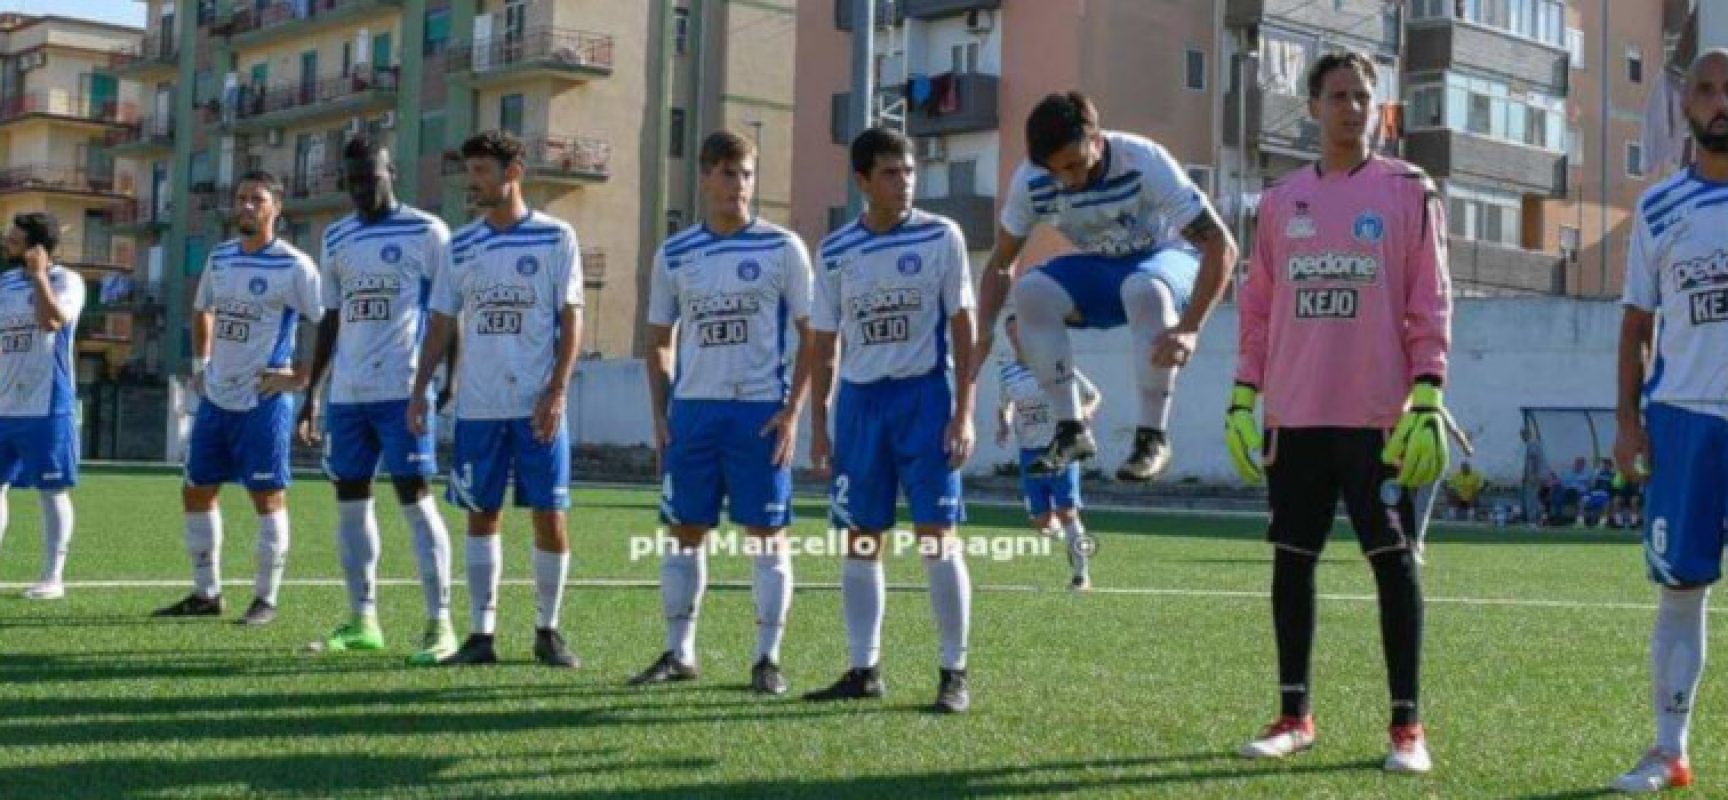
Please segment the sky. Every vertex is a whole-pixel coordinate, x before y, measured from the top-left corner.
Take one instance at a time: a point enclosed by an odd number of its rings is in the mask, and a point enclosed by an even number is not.
[[[89,19],[105,22],[129,25],[142,28],[145,22],[146,4],[137,0],[83,0],[79,2],[69,3],[64,0],[0,0],[0,13],[15,12],[37,15],[51,15]]]

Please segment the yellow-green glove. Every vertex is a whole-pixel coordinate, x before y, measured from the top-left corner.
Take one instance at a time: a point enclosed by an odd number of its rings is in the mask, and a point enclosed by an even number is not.
[[[1405,487],[1418,487],[1433,483],[1445,473],[1449,459],[1446,413],[1442,403],[1442,393],[1439,386],[1419,381],[1411,390],[1408,407],[1381,453],[1383,462],[1398,467],[1397,482]]]
[[[1233,464],[1240,477],[1249,484],[1261,484],[1266,477],[1261,463],[1262,435],[1255,419],[1255,406],[1257,402],[1257,389],[1245,384],[1236,384],[1231,393],[1231,404],[1227,412],[1225,422],[1225,435],[1227,447]]]

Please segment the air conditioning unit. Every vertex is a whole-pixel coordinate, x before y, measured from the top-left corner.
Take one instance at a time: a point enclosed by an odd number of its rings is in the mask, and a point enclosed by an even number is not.
[[[916,156],[918,160],[923,161],[937,162],[944,161],[947,157],[946,141],[941,137],[936,136],[916,138]]]
[[[266,135],[267,144],[272,147],[281,146],[283,141],[283,131],[280,129],[269,129]]]
[[[965,13],[965,26],[968,33],[981,34],[989,33],[994,29],[995,19],[995,11],[986,9],[974,9]]]
[[[393,110],[389,110],[379,117],[377,121],[377,127],[382,130],[390,130],[394,129],[396,122],[396,112]]]

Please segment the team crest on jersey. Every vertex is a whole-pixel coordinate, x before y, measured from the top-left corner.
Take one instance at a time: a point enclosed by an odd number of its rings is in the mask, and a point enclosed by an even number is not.
[[[515,269],[518,274],[526,277],[535,275],[539,268],[539,263],[536,257],[529,255],[523,255],[516,263]]]
[[[1289,239],[1302,239],[1313,238],[1317,232],[1315,222],[1309,214],[1308,202],[1299,200],[1294,203],[1294,215],[1286,222],[1285,237]]]
[[[1380,242],[1383,238],[1385,233],[1385,224],[1381,216],[1372,211],[1364,211],[1355,219],[1352,229],[1352,234],[1356,240],[1364,243],[1373,244]]]
[[[909,252],[904,254],[898,259],[897,268],[902,275],[911,276],[918,274],[921,270],[922,266],[922,260],[918,254]]]
[[[388,264],[396,264],[401,260],[402,254],[402,250],[398,245],[390,244],[383,248],[381,252],[381,259]]]
[[[759,262],[753,259],[748,259],[739,263],[737,269],[737,274],[740,279],[747,282],[756,280],[761,274],[761,268]]]
[[[268,282],[263,277],[255,277],[250,280],[248,287],[249,291],[255,296],[260,296],[266,293],[268,286]]]

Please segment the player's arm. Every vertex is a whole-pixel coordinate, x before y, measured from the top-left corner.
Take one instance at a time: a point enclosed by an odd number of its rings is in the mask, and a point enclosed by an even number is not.
[[[442,411],[449,403],[454,396],[457,389],[457,382],[460,347],[460,341],[458,337],[450,341],[444,361],[445,378],[437,394],[435,406],[437,411]]]
[[[1449,460],[1448,433],[1451,421],[1444,407],[1442,389],[1446,375],[1450,336],[1451,294],[1446,258],[1444,206],[1433,183],[1424,175],[1415,174],[1421,195],[1414,207],[1416,217],[1407,229],[1415,233],[1410,237],[1405,259],[1407,277],[1403,331],[1405,352],[1410,353],[1411,371],[1408,378],[1412,387],[1406,409],[1382,452],[1382,461],[1399,467],[1397,481],[1404,486],[1419,486],[1432,483],[1446,473]]]
[[[1247,275],[1239,291],[1238,302],[1239,325],[1237,370],[1226,413],[1225,432],[1227,450],[1238,474],[1246,483],[1255,484],[1262,482],[1266,476],[1261,462],[1262,432],[1255,419],[1255,409],[1263,382],[1269,344],[1271,303],[1276,290],[1277,272],[1273,267],[1282,243],[1276,195],[1269,192],[1262,200],[1255,236],[1256,248],[1250,259]]]
[[[582,307],[575,303],[565,303],[560,312],[560,334],[557,339],[554,364],[551,376],[537,406],[534,419],[536,437],[543,443],[550,443],[556,435],[565,412],[568,386],[572,378],[581,339]]]
[[[1175,328],[1164,333],[1155,345],[1152,356],[1154,364],[1161,367],[1178,367],[1186,364],[1197,346],[1198,335],[1223,295],[1238,257],[1238,246],[1209,203],[1202,198],[1199,210],[1181,231],[1184,238],[1200,252],[1200,265],[1190,302]]]
[[[761,430],[760,435],[775,435],[777,439],[772,463],[778,467],[789,467],[792,463],[796,446],[798,420],[802,415],[812,381],[810,361],[802,357],[802,351],[811,342],[812,334],[807,317],[799,317],[794,324],[800,338],[800,356],[795,359],[793,377],[788,396],[781,410],[775,414]]]
[[[958,469],[969,459],[975,444],[973,416],[975,408],[976,380],[964,379],[955,381],[955,399],[953,413],[946,439],[950,468]],[[973,308],[963,307],[948,320],[957,376],[976,375],[974,364],[978,359],[975,323]]]
[[[299,440],[305,445],[315,445],[322,438],[316,422],[319,408],[319,388],[333,356],[340,327],[340,313],[327,313],[320,322],[313,350],[313,356],[307,382],[307,397],[300,410],[296,429]]]
[[[980,355],[971,371],[959,374],[974,383],[993,346],[996,322],[1006,302],[1015,277],[1015,267],[1026,241],[1026,237],[1013,235],[1007,227],[999,225],[996,236],[996,242],[980,276],[978,291],[977,343]]]
[[[41,245],[34,245],[27,250],[25,256],[25,272],[32,286],[34,316],[38,327],[45,331],[56,332],[69,323],[76,312],[63,307],[64,299],[53,288],[48,273],[52,265],[52,259]],[[83,278],[73,278],[79,282]]]
[[[1642,390],[1648,366],[1654,351],[1655,314],[1650,311],[1629,304],[1624,306],[1618,346],[1617,369],[1616,439],[1614,454],[1619,470],[1631,480],[1639,480],[1648,470],[1648,442],[1642,419]]]
[[[837,331],[812,328],[809,346],[802,349],[801,356],[809,362],[807,370],[811,377],[812,394],[810,404],[812,429],[811,434],[810,459],[813,470],[824,477],[830,470],[831,444],[828,432],[829,428],[830,404],[837,365],[838,335]]]
[[[311,323],[321,323],[325,315],[323,282],[321,273],[308,259],[301,263],[294,275],[291,295],[286,304],[291,311]],[[258,393],[264,397],[302,391],[308,386],[310,371],[305,359],[296,357],[285,369],[269,369],[259,376]]]
[[[410,397],[408,416],[408,425],[414,436],[424,435],[428,429],[429,404],[426,399],[426,394],[434,374],[456,338],[457,324],[455,317],[433,309],[428,316],[428,323]]]
[[[996,429],[994,438],[998,446],[1004,446],[1008,440],[1011,425],[1014,403],[1005,396],[999,404],[996,416]]]
[[[656,453],[662,456],[665,447],[671,442],[668,419],[669,411],[671,375],[674,367],[674,326],[649,323],[647,327],[647,346],[646,373],[651,406],[651,415]]]

